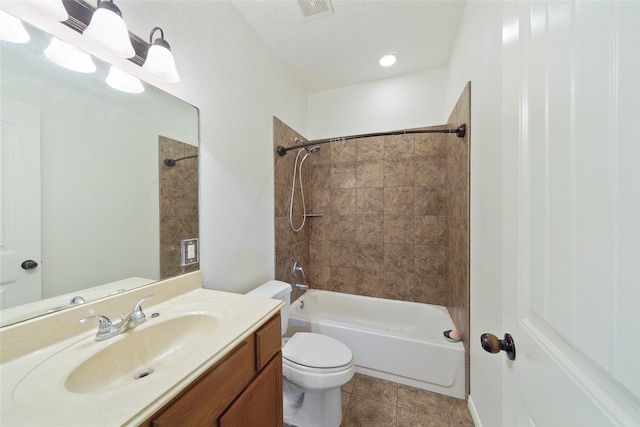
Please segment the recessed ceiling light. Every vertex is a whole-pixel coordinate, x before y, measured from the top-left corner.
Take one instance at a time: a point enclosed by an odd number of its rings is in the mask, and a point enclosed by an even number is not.
[[[379,61],[380,65],[385,67],[393,65],[396,61],[396,56],[392,54],[390,54],[383,56]]]

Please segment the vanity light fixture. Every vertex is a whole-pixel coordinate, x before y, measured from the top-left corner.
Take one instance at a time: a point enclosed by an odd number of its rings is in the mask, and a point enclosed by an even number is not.
[[[130,58],[134,57],[136,53],[132,45],[127,28],[122,17],[120,9],[114,4],[112,0],[98,0],[98,7],[93,14],[88,27],[84,30],[83,34],[87,39],[96,44],[123,58]]]
[[[393,54],[388,54],[384,56],[379,60],[379,64],[384,67],[387,67],[392,65],[395,64],[395,63],[397,59],[395,55]]]
[[[0,39],[3,40],[14,43],[27,43],[30,39],[29,34],[24,27],[21,20],[11,15],[3,10],[0,10]]]
[[[58,65],[71,70],[84,73],[92,73],[96,71],[96,66],[90,55],[75,47],[52,36],[51,44],[44,51],[46,57]]]
[[[139,79],[124,71],[114,66],[111,66],[109,73],[106,79],[107,84],[111,87],[122,92],[131,93],[139,93],[144,92],[144,87]]]
[[[165,40],[163,31],[160,27],[156,27],[151,30],[149,41],[150,46],[144,63],[142,69],[157,79],[165,82],[174,83],[180,80],[171,51],[169,43]],[[160,38],[153,39],[153,35],[156,31],[160,31]]]

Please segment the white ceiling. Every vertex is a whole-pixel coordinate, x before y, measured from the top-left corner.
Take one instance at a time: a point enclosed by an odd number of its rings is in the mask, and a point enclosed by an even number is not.
[[[296,0],[233,0],[234,4],[249,23],[281,59],[283,63],[310,92],[316,92],[394,76],[422,71],[447,65],[465,3],[461,0],[331,0],[334,14],[305,18]],[[379,58],[387,53],[395,53],[399,59],[394,66],[384,68],[378,65]]]

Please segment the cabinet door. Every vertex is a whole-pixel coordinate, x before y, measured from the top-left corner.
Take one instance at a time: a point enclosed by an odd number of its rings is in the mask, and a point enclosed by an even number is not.
[[[220,427],[283,427],[282,378],[282,360],[280,351],[266,366],[251,384],[229,408],[225,414],[220,418]]]
[[[255,373],[254,368],[254,361],[255,353],[252,336],[239,345],[223,360],[202,377],[157,417],[152,422],[152,427],[198,426],[213,425],[224,410],[252,379]]]

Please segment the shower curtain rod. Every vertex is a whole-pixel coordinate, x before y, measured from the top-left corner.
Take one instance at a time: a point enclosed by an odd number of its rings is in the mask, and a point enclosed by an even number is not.
[[[336,138],[328,138],[315,140],[306,142],[306,143],[295,146],[288,147],[278,146],[276,150],[280,156],[284,156],[290,150],[298,148],[302,148],[332,142],[354,139],[381,136],[387,136],[409,134],[436,133],[456,133],[458,137],[463,138],[466,133],[466,125],[463,124],[453,129],[440,129],[418,130],[406,130],[385,132],[364,134],[354,135]]]

